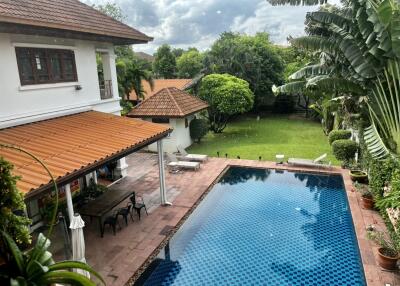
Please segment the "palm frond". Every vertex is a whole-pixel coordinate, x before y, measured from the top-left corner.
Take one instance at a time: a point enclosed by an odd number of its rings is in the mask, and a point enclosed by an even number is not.
[[[305,36],[301,37],[290,39],[290,43],[295,47],[302,48],[311,51],[323,52],[321,51],[327,52],[333,54],[335,54],[337,50],[337,46],[335,42],[331,40],[321,36]]]
[[[389,150],[387,148],[381,138],[374,124],[372,124],[372,125],[364,129],[364,140],[367,147],[368,151],[373,158],[378,160],[382,160],[387,158],[390,154]]]
[[[338,26],[346,29],[350,28],[353,24],[352,19],[348,18],[347,18],[343,15],[339,15],[338,13],[326,11],[317,11],[309,13],[309,17],[315,21],[320,23],[327,24],[334,24]]]

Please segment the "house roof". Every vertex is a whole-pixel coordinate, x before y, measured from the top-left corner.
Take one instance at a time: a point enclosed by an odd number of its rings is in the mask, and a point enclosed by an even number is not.
[[[153,39],[133,28],[116,20],[77,0],[0,0],[0,22],[13,24],[35,26],[39,28],[50,28],[60,30],[77,32],[102,36],[111,37],[116,42],[121,41],[125,43],[144,43]]]
[[[169,87],[161,90],[138,105],[127,115],[130,117],[135,117],[139,118],[148,117],[158,117],[181,118],[197,112],[207,108],[208,104],[200,99],[174,87]]]
[[[168,126],[119,116],[111,114],[93,111],[85,112],[27,124],[0,130],[0,143],[10,144],[25,149],[41,159],[51,172],[59,184],[68,183],[77,178],[96,169],[100,166],[125,156],[167,135],[171,130]],[[43,167],[27,155],[15,150],[0,148],[0,156],[14,165],[14,175],[22,177],[17,183],[19,190],[24,193],[26,197],[32,197],[45,190],[51,189],[50,179]]]
[[[145,94],[145,99],[149,98],[150,97],[161,90],[168,87],[174,87],[183,90],[192,83],[192,79],[156,79],[152,81],[154,82],[153,90],[152,88],[151,90],[150,84],[146,81],[142,80],[142,84]],[[130,99],[132,100],[136,100],[138,99],[136,94],[134,90],[132,90],[130,94]]]

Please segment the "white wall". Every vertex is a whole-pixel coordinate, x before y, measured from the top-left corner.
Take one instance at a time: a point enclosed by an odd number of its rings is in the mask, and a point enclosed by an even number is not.
[[[190,136],[189,126],[185,129],[185,118],[171,118],[169,124],[173,130],[170,135],[170,136],[163,139],[163,148],[165,152],[172,153],[177,152],[177,146],[180,145],[184,148],[189,147],[193,142]],[[155,143],[148,146],[148,150],[153,152],[157,152],[157,147],[156,143]],[[192,115],[187,117],[189,122],[195,117]],[[147,118],[146,121],[150,121],[152,120]]]
[[[118,94],[114,94],[114,98],[105,100],[101,100],[97,73],[96,54],[96,49],[100,49],[103,51],[110,51],[112,62],[112,68],[114,68],[113,80],[114,90],[117,90],[113,47],[112,44],[100,43],[77,40],[61,39],[46,37],[8,34],[0,33],[0,128],[2,128],[63,115],[90,110],[97,110],[116,114],[120,113],[119,99]],[[62,83],[43,85],[21,86],[19,76],[15,51],[15,46],[74,49],[78,80],[76,83]],[[80,90],[75,90],[75,85],[79,85],[83,88]]]

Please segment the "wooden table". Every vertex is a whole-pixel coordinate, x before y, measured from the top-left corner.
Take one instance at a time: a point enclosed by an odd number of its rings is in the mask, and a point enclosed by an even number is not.
[[[105,192],[94,200],[88,202],[88,203],[78,210],[79,214],[83,216],[87,216],[91,218],[96,218],[98,219],[101,237],[103,237],[104,230],[103,227],[103,219],[108,213],[122,202],[132,195],[133,191],[129,188],[123,188],[124,183],[119,184],[118,182],[113,185]]]

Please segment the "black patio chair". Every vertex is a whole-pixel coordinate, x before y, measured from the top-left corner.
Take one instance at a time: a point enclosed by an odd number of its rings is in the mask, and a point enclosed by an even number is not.
[[[128,216],[129,214],[133,223],[133,221],[134,221],[132,213],[131,214],[132,204],[130,203],[128,203],[127,207],[121,208],[117,210],[117,217],[120,216],[122,216],[125,221],[125,222],[127,226]]]
[[[103,227],[102,236],[103,236],[105,226],[108,225],[110,225],[111,226],[113,230],[113,234],[116,235],[116,226],[118,225],[119,228],[122,229],[118,221],[118,216],[119,216],[118,212],[114,212],[113,215],[106,217],[103,223]]]
[[[133,192],[130,198],[132,205],[132,211],[135,209],[138,215],[140,221],[141,215],[141,213],[140,212],[143,207],[147,216],[148,214],[147,209],[145,205],[142,197],[138,196],[141,200],[142,201],[141,203],[137,202],[136,197],[136,196],[135,192]]]

